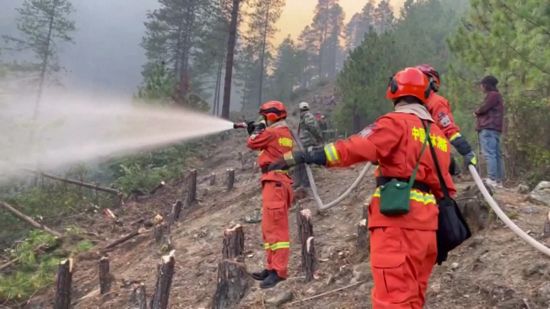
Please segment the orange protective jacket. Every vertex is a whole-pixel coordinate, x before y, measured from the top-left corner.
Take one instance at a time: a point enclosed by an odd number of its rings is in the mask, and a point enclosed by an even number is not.
[[[379,173],[386,177],[409,178],[417,162],[426,134],[421,121],[417,115],[393,112],[385,115],[359,133],[347,139],[325,146],[325,151],[328,166],[343,167],[366,161],[379,162]],[[437,223],[438,209],[433,194],[439,198],[443,196],[429,148],[427,148],[421,158],[416,180],[429,186],[431,194],[414,189],[411,192],[410,212],[401,216],[390,217],[380,214],[379,190],[374,194],[369,209],[369,228],[394,226],[407,229],[430,230],[437,230]],[[433,122],[430,126],[430,135],[451,196],[456,192],[451,176],[445,172],[445,167],[450,165],[450,146],[448,141],[441,130]]]
[[[293,138],[291,132],[286,123],[286,121],[280,121],[271,125],[258,134],[254,134],[250,136],[247,142],[248,147],[253,150],[260,150],[257,162],[260,168],[265,168],[280,158],[286,153],[293,150]],[[262,174],[261,181],[279,181],[292,182],[292,180],[287,173],[282,173],[282,171],[272,171]]]
[[[444,97],[434,92],[433,92],[427,100],[425,104],[426,107],[435,121],[437,125],[443,132],[446,137],[451,141],[460,136],[460,130],[459,126],[455,122],[454,117],[452,113],[449,101]]]

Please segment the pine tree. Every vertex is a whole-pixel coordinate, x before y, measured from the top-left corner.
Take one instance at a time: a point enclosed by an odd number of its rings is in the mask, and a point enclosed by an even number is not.
[[[383,0],[378,3],[378,5],[374,11],[374,26],[375,30],[379,33],[383,33],[389,31],[392,27],[395,21],[394,13],[390,5],[389,0]]]
[[[356,13],[350,21],[346,27],[346,50],[349,52],[359,46],[363,40],[366,34],[373,29],[374,25],[374,17],[375,5],[374,0],[369,0],[365,5],[360,13]]]
[[[327,78],[331,79],[335,77],[337,68],[337,60],[340,49],[341,38],[344,27],[343,23],[344,19],[344,12],[337,0],[318,0],[312,24],[309,28],[308,36],[316,38],[314,46],[318,47],[318,62],[317,66],[318,70],[318,77],[321,79]]]
[[[21,33],[21,37],[3,36],[7,43],[12,45],[15,50],[19,51],[28,50],[32,51],[38,63],[36,67],[39,73],[37,97],[33,115],[33,119],[37,118],[39,110],[39,105],[47,75],[52,72],[58,72],[61,68],[59,65],[57,55],[60,43],[72,42],[71,32],[75,31],[75,25],[73,21],[69,19],[74,10],[70,1],[66,0],[24,0],[20,8],[17,9],[18,14],[17,21],[17,28]]]
[[[254,0],[248,3],[251,11],[248,17],[247,32],[243,35],[242,50],[240,55],[239,78],[243,83],[243,103],[243,110],[255,110],[263,101],[265,72],[271,61],[271,54],[272,47],[271,40],[276,32],[275,25],[281,15],[285,0]]]
[[[277,56],[274,65],[274,71],[270,79],[269,89],[268,94],[283,101],[287,101],[293,98],[293,89],[300,84],[302,75],[305,69],[306,63],[306,56],[304,51],[297,48],[293,40],[289,36],[278,46]]]
[[[175,88],[177,89],[172,96],[178,104],[187,104],[188,96],[191,91],[191,64],[194,58],[194,52],[201,37],[209,25],[210,18],[211,4],[209,0],[159,0],[160,7],[147,15],[146,32],[142,45],[145,49],[148,62],[145,66],[143,73],[145,80],[160,63],[164,63],[176,82]]]
[[[227,50],[225,75],[224,88],[224,92],[222,110],[222,117],[229,120],[230,104],[231,94],[232,80],[234,61],[234,57],[236,41],[237,37],[237,32],[239,17],[239,12],[241,0],[232,0],[230,24],[229,27],[228,39]]]

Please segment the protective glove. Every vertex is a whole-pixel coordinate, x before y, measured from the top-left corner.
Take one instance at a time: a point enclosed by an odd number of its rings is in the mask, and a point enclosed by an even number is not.
[[[255,125],[254,121],[250,121],[246,123],[247,125],[247,131],[249,135],[252,135],[255,129]]]
[[[465,161],[467,165],[471,165],[476,166],[477,164],[477,159],[474,152],[472,151],[467,154],[463,156]]]
[[[277,170],[284,170],[288,169],[293,166],[305,163],[307,164],[326,165],[326,157],[324,149],[314,149],[310,151],[300,151],[288,152],[284,154],[282,158],[281,158],[269,165],[268,171]]]

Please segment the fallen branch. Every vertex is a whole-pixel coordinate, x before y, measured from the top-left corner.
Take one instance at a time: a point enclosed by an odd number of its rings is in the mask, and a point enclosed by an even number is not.
[[[32,172],[47,178],[54,180],[84,187],[95,190],[104,192],[115,195],[119,195],[122,193],[118,191],[118,190],[110,188],[99,186],[95,184],[86,183],[81,181],[65,178],[60,177],[45,173],[36,171],[32,171]]]
[[[146,232],[147,230],[142,228],[138,229],[138,230],[126,235],[123,237],[111,243],[103,248],[105,250],[111,249],[118,245],[123,243],[133,238]]]
[[[64,237],[60,233],[51,229],[44,225],[37,222],[31,218],[25,215],[16,209],[12,206],[4,202],[0,202],[0,206],[9,211],[14,215],[20,219],[26,222],[32,226],[36,228],[41,229],[51,234],[56,237],[60,238]]]
[[[360,281],[355,283],[339,288],[329,291],[322,293],[306,298],[289,303],[286,305],[289,306],[311,300],[322,297],[328,295],[347,289],[366,283],[366,281]]]

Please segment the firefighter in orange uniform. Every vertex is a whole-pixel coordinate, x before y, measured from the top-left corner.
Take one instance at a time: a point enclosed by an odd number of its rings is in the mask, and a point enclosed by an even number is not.
[[[372,294],[372,306],[377,309],[422,308],[425,302],[425,294],[428,282],[437,254],[436,231],[438,227],[438,208],[435,199],[443,197],[434,162],[429,151],[425,151],[427,138],[431,139],[436,155],[441,166],[448,166],[450,162],[450,147],[444,134],[435,124],[424,104],[431,93],[430,80],[417,68],[406,68],[393,76],[388,87],[386,97],[394,102],[395,111],[382,116],[374,123],[358,134],[331,144],[325,145],[324,149],[301,152],[297,151],[287,153],[275,163],[269,169],[284,169],[299,163],[310,163],[332,167],[343,167],[366,161],[379,162],[379,175],[377,179],[377,188],[370,203],[368,213],[368,223],[371,245],[371,265],[374,282]],[[414,181],[410,190],[398,200],[395,195],[384,195],[386,186],[397,183],[406,184],[412,177]],[[452,195],[456,193],[451,176],[446,168],[442,168],[443,177]],[[399,214],[391,213],[385,207],[389,202],[404,201],[397,205],[400,209]]]
[[[455,122],[449,102],[446,98],[437,93],[441,85],[441,81],[439,73],[429,64],[422,64],[422,65],[415,66],[424,73],[430,80],[433,92],[427,100],[425,104],[436,124],[443,132],[457,151],[463,156],[466,163],[476,166],[477,162],[477,159],[472,148],[466,139],[461,135],[459,126]]]
[[[266,268],[262,271],[251,274],[253,278],[260,281],[260,288],[271,288],[281,281],[287,278],[289,254],[289,238],[288,211],[293,200],[292,181],[286,170],[268,170],[268,166],[285,153],[293,149],[293,140],[291,132],[286,123],[287,112],[283,103],[276,101],[270,101],[263,104],[260,109],[260,118],[253,124],[249,122],[248,129],[250,135],[247,144],[250,149],[259,151],[258,164],[262,170],[261,182],[263,207],[262,212],[262,233],[266,255]]]

